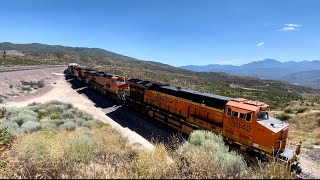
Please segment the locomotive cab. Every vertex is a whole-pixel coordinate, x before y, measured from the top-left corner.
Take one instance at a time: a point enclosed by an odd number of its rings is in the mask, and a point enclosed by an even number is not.
[[[76,63],[69,63],[68,66],[68,73],[70,73],[70,74],[75,76],[76,67],[80,66]]]
[[[285,148],[288,131],[288,124],[277,119],[269,115],[269,105],[259,102],[238,98],[230,100],[227,104],[226,107],[224,126],[225,134],[230,137],[234,139],[235,141],[240,142],[242,146],[252,147],[254,150],[271,156],[282,152]]]

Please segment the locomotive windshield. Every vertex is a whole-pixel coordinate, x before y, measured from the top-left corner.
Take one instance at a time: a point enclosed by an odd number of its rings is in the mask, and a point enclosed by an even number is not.
[[[119,83],[121,83],[125,82],[124,78],[122,77],[118,77],[116,81]]]
[[[268,112],[264,111],[260,112],[258,112],[257,115],[258,122],[260,120],[268,120],[269,119]]]

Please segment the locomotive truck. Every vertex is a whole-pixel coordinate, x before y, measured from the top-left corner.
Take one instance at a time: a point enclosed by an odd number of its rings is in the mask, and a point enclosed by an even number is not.
[[[166,124],[175,129],[188,135],[195,130],[201,129],[206,130],[222,135],[225,141],[232,144],[237,144],[242,151],[257,153],[264,157],[270,158],[275,157],[289,166],[294,171],[299,174],[301,171],[298,160],[298,155],[300,154],[301,142],[297,144],[295,149],[290,149],[286,147],[289,128],[289,124],[270,116],[269,114],[270,108],[268,104],[241,98],[231,98],[223,96],[191,90],[183,89],[165,84],[138,79],[128,79],[123,76],[112,75],[87,69],[78,65],[73,63],[68,68],[71,74],[91,87],[118,100],[134,106],[152,118]]]

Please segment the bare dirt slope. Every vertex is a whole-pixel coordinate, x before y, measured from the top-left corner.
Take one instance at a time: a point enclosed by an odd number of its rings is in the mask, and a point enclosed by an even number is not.
[[[124,128],[116,122],[107,116],[103,109],[96,107],[94,102],[85,97],[84,95],[79,93],[71,87],[70,83],[66,81],[63,73],[64,68],[60,68],[42,71],[38,70],[23,71],[15,72],[14,75],[6,73],[7,74],[0,74],[0,78],[6,77],[5,78],[7,82],[17,82],[21,79],[29,78],[28,80],[33,80],[40,78],[44,78],[49,77],[47,82],[45,82],[46,86],[37,90],[33,92],[26,93],[22,93],[22,96],[12,97],[8,98],[4,103],[0,105],[6,107],[12,106],[21,107],[26,106],[32,102],[36,102],[43,103],[52,100],[57,100],[72,103],[74,106],[91,114],[96,118],[104,122],[110,124],[114,128],[120,132],[128,139],[129,143],[137,145],[137,147],[141,146],[147,149],[151,149],[154,147],[151,143],[135,132],[132,131],[128,128]],[[118,107],[112,107],[107,111],[111,111]],[[7,91],[1,85],[2,92]]]

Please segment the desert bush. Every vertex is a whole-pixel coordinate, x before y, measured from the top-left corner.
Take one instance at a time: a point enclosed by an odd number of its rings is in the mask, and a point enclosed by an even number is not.
[[[41,129],[41,124],[38,122],[32,121],[28,121],[24,123],[21,125],[21,130],[26,133],[29,133],[37,131]]]
[[[286,166],[280,163],[279,163],[274,159],[269,162],[262,163],[258,163],[258,167],[255,167],[251,169],[248,177],[250,178],[259,179],[295,179],[295,176],[289,172]]]
[[[297,109],[297,113],[303,113],[309,109],[307,108],[303,107],[305,108],[301,108]]]
[[[287,108],[289,109],[285,109],[284,112],[289,114],[294,112],[293,111],[291,108]]]
[[[29,83],[31,87],[36,88],[40,88],[44,87],[44,83],[41,79],[41,81],[32,81]]]
[[[82,114],[81,118],[87,121],[92,120],[94,119],[92,115],[84,112],[82,112],[83,116]]]
[[[91,131],[92,130],[86,127],[79,127],[76,129],[85,133],[87,133]]]
[[[73,120],[77,125],[77,126],[81,127],[79,126],[83,126],[83,125],[86,121],[84,119],[80,118],[74,118]]]
[[[287,121],[287,120],[291,119],[291,116],[286,114],[282,114],[278,115],[275,117],[283,121]]]
[[[47,111],[44,109],[39,109],[37,113],[38,113],[38,116],[40,119],[46,116],[47,116]]]
[[[64,103],[60,101],[56,100],[52,100],[48,102],[47,105],[64,105]]]
[[[207,178],[207,177],[216,178],[237,178],[241,177],[245,174],[246,170],[246,164],[242,156],[238,155],[234,151],[229,152],[229,147],[225,146],[222,137],[216,135],[211,132],[200,130],[202,131],[195,131],[191,134],[189,138],[177,151],[180,157],[184,159],[189,166],[190,171],[192,177]]]
[[[7,131],[12,134],[14,135],[18,135],[21,131],[20,132],[19,126],[16,122],[8,121],[4,120],[6,121],[1,121],[0,124],[0,128],[7,128]]]
[[[0,163],[0,177],[1,179],[1,175],[8,169],[8,166],[10,162],[5,155],[6,151],[10,150],[15,139],[16,139],[15,136],[10,133],[7,129],[8,128],[0,128]]]
[[[99,122],[96,120],[90,120],[85,122],[81,125],[84,127],[90,128],[90,129]]]
[[[52,129],[56,129],[57,125],[58,124],[54,122],[54,121],[47,117],[44,118],[39,121],[41,124],[41,129],[48,129],[46,128]],[[63,123],[62,121],[61,124]]]
[[[78,127],[83,126],[88,128],[92,128],[98,121],[94,119],[92,115],[90,115],[85,112],[73,107],[73,105],[69,103],[65,103],[57,101],[51,101],[43,104],[34,102],[30,104],[24,108],[16,108],[14,107],[8,108],[4,115],[4,120],[9,121],[16,122],[8,124],[14,128],[9,128],[14,134],[25,132],[29,132],[29,131],[25,124],[22,130],[22,127],[23,124],[29,121],[34,121],[40,123],[40,129],[45,128],[50,128],[56,130],[74,130]],[[18,125],[18,128],[15,126]]]
[[[33,111],[38,112],[38,110],[42,108],[42,104],[40,103],[35,102],[28,104],[28,106],[26,108]]]
[[[57,133],[49,130],[36,132],[25,136],[19,140],[13,149],[11,158],[14,162],[13,167],[10,171],[6,172],[5,177],[10,178],[17,178],[21,177],[28,178],[88,178],[106,178],[110,177],[110,174],[115,173],[112,177],[125,177],[120,175],[125,173],[124,167],[132,160],[129,145],[125,149],[120,142],[121,149],[115,152],[115,154],[111,154],[101,145],[111,140],[107,137],[112,137],[115,132],[107,131],[103,129],[98,129],[90,132],[76,131],[65,131]],[[116,142],[114,141],[114,146],[117,146]]]
[[[61,125],[61,128],[65,129],[63,130],[71,131],[75,130],[77,128],[77,124],[73,121],[69,121],[71,120],[67,121]]]
[[[318,118],[317,120],[317,124],[320,128],[320,118]]]
[[[24,86],[20,89],[23,91],[31,91],[31,87],[28,85]]]
[[[70,110],[65,111],[62,115],[61,117],[64,118],[74,118],[74,112],[73,111],[69,109]]]
[[[0,104],[3,103],[3,99],[1,97],[0,100]]]
[[[88,162],[95,154],[94,150],[97,148],[97,143],[95,138],[89,135],[85,134],[78,134],[80,135],[72,136],[67,139],[68,145],[64,150],[65,151],[65,155],[69,158],[70,161],[77,162]]]
[[[31,110],[25,109],[21,108],[23,109],[13,110],[16,112],[9,111],[10,115],[6,116],[9,121],[13,121],[17,123],[20,126],[24,123],[28,121],[37,121],[38,119],[38,114]]]
[[[138,157],[131,163],[130,168],[130,173],[131,171],[133,177],[135,178],[144,179],[165,179],[177,177],[179,176],[179,169],[177,168],[177,164],[173,163],[173,161],[170,161],[168,152],[164,145],[160,144],[156,146],[154,150],[150,152],[146,151],[141,151],[138,153]]]
[[[52,104],[48,106],[47,105],[46,109],[48,112],[54,114],[52,113],[59,114],[60,113],[61,114],[65,108],[63,105],[58,105]]]

